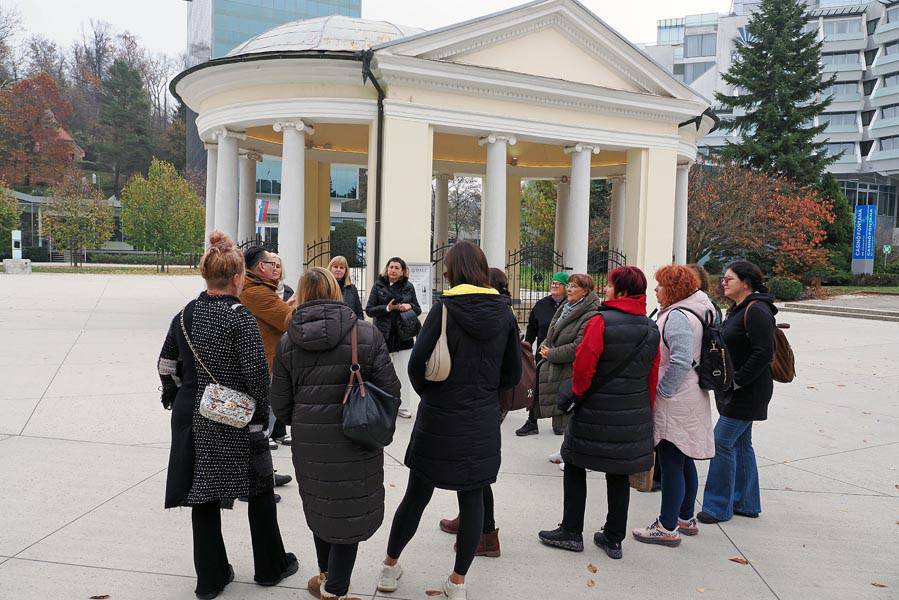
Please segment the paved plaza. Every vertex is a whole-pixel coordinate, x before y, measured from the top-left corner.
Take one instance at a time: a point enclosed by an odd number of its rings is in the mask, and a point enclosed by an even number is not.
[[[899,324],[785,313],[797,358],[798,380],[776,388],[769,421],[755,427],[755,447],[759,456],[763,513],[757,521],[738,517],[719,526],[702,526],[700,535],[674,549],[624,542],[624,560],[612,561],[591,544],[579,555],[540,546],[537,530],[554,528],[561,518],[562,473],[545,459],[561,442],[544,423],[539,437],[515,438],[524,414],[512,414],[503,426],[503,462],[495,493],[503,557],[476,559],[469,576],[470,599],[542,598],[861,599],[899,596]],[[202,288],[199,277],[38,274],[28,276],[0,275],[0,508],[0,599],[83,599],[108,594],[111,600],[193,598],[190,511],[162,509],[170,418],[159,403],[156,357],[172,315]],[[455,494],[438,491],[402,561],[406,573],[396,594],[375,594],[376,577],[392,516],[403,493],[408,471],[401,465],[412,424],[404,420],[386,457],[387,521],[373,538],[361,545],[351,593],[360,598],[419,599],[438,587],[452,566],[453,538],[439,531],[437,520],[455,515]],[[299,555],[300,572],[273,589],[252,584],[252,559],[244,503],[224,515],[225,539],[237,579],[221,597],[227,599],[307,598],[305,580],[317,572],[311,534],[306,526],[295,483],[280,489],[279,520],[287,549]],[[602,525],[605,511],[604,479],[595,473],[590,476],[585,539]],[[632,493],[629,527],[646,526],[658,513],[660,495]],[[272,453],[279,472],[293,473],[288,448]],[[740,556],[750,564],[729,561]]]

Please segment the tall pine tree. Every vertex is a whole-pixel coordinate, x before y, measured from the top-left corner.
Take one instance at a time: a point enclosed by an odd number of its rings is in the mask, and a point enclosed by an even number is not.
[[[737,44],[737,55],[729,71],[723,75],[723,80],[737,90],[737,95],[731,96],[716,92],[716,100],[725,107],[746,112],[722,123],[741,137],[738,143],[730,143],[720,152],[723,159],[776,175],[782,175],[805,185],[817,183],[828,165],[838,158],[828,156],[822,143],[816,143],[813,138],[823,131],[827,125],[812,126],[813,119],[826,109],[831,100],[817,96],[833,82],[833,78],[821,81],[821,41],[817,40],[815,31],[802,32],[807,20],[805,3],[800,0],[763,0],[747,26],[747,39]]]

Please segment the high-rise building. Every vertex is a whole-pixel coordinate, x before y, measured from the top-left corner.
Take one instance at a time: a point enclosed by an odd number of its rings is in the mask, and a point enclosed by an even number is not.
[[[187,20],[187,68],[214,59],[223,57],[234,48],[252,38],[284,23],[333,15],[361,17],[361,0],[185,0],[189,2]],[[271,219],[277,219],[277,199],[280,193],[281,169],[280,160],[267,158],[257,167],[257,196],[263,200],[272,200]],[[186,168],[193,171],[206,171],[206,152],[195,125],[196,113],[187,109]],[[350,166],[332,165],[331,178],[335,198],[346,199],[357,193],[359,186],[359,168]]]
[[[827,124],[827,128],[817,139],[826,143],[827,152],[840,157],[829,167],[852,205],[876,205],[878,214],[876,239],[878,244],[899,243],[897,224],[897,180],[899,176],[899,1],[863,0],[808,0],[808,31],[816,31],[822,42],[822,78],[837,77],[827,92],[834,100],[815,124]],[[735,58],[738,43],[747,37],[746,26],[750,17],[760,4],[759,0],[733,0],[731,11],[726,16],[713,13],[657,21],[657,44],[645,46],[644,50],[683,81],[714,102],[715,92],[731,95],[737,92],[721,80]],[[706,154],[711,148],[736,140],[732,132],[720,129],[703,139]],[[735,115],[719,105],[715,112],[725,120]]]

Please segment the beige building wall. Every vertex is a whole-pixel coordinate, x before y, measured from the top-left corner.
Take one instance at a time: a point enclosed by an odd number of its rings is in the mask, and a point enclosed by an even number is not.
[[[429,263],[431,256],[431,228],[433,131],[428,123],[387,117],[383,120],[385,129],[382,168],[382,186],[381,227],[379,239],[380,251],[379,261],[383,263],[391,256],[400,256],[410,263]],[[369,233],[370,239],[376,235],[373,229]],[[374,260],[374,254],[370,251],[370,258]],[[379,270],[384,265],[376,265]]]

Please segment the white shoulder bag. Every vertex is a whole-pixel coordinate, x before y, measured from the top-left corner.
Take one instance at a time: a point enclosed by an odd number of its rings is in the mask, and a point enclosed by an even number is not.
[[[438,382],[444,381],[449,377],[451,370],[451,358],[448,346],[446,330],[447,322],[447,309],[445,304],[442,304],[442,312],[441,333],[433,350],[425,365],[425,379],[429,381]]]

